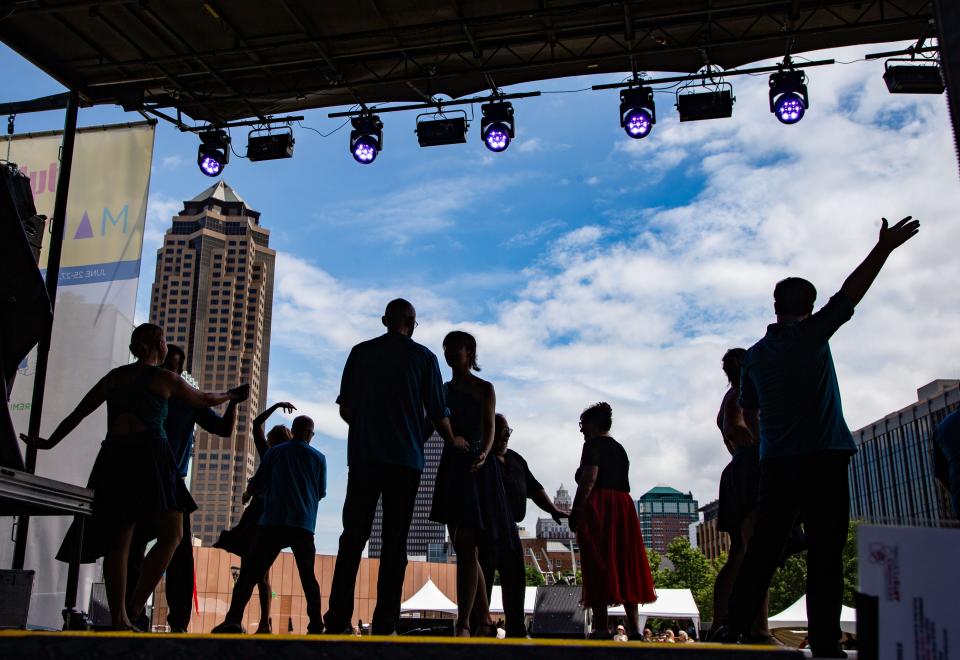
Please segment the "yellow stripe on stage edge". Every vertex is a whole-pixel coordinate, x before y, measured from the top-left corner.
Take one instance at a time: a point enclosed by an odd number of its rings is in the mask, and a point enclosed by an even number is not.
[[[747,652],[794,652],[798,650],[787,647],[756,645],[727,645],[711,643],[697,643],[689,644],[646,642],[617,642],[610,640],[548,639],[519,639],[515,638],[497,639],[492,637],[474,638],[411,636],[339,635],[289,635],[215,634],[150,633],[75,631],[43,631],[1,630],[0,638],[47,637],[95,637],[99,639],[108,638],[173,638],[187,641],[199,639],[220,640],[233,640],[254,639],[258,641],[282,641],[286,640],[328,642],[377,643],[461,645],[492,645],[555,647],[568,647],[573,646],[625,648],[632,644],[641,644],[648,647],[667,648],[680,652],[705,650]]]

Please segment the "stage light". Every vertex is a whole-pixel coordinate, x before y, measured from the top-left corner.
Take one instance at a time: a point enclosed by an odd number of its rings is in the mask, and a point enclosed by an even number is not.
[[[210,177],[219,176],[229,161],[231,139],[225,131],[217,129],[199,133],[201,144],[198,149],[197,163],[202,173]]]
[[[639,87],[626,89],[620,92],[620,124],[628,136],[635,139],[640,139],[649,135],[656,120],[654,97],[653,90],[647,87]]]
[[[373,162],[383,147],[382,123],[378,115],[366,114],[351,119],[353,130],[351,131],[349,148],[354,159],[360,164],[369,164]]]
[[[417,138],[420,146],[424,147],[466,143],[468,125],[465,117],[442,118],[430,120],[419,120],[424,116],[436,116],[431,114],[418,116],[416,127]]]
[[[732,85],[730,88],[717,91],[694,93],[677,93],[677,106],[680,122],[732,117],[733,105],[735,100],[732,94]]]
[[[264,129],[253,130],[248,134],[247,157],[250,161],[258,161],[287,158],[292,158],[295,141],[291,127],[288,126],[278,132],[267,132],[263,135]]]
[[[805,83],[806,79],[804,72],[795,70],[783,70],[771,75],[769,79],[769,98],[770,110],[782,124],[793,124],[799,122],[803,117],[809,105],[809,98],[807,88]]]
[[[883,78],[890,93],[927,94],[943,94],[945,88],[940,66],[938,62],[932,60],[927,64],[918,63],[914,60],[888,60],[885,65],[885,71]]]
[[[507,149],[511,141],[515,136],[515,124],[512,104],[500,101],[481,105],[482,118],[481,123],[481,138],[488,149],[494,152],[501,152]]]

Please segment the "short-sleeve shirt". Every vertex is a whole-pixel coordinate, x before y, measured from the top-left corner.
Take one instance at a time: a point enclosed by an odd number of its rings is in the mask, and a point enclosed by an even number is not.
[[[946,460],[947,473],[949,488],[956,516],[960,518],[960,409],[945,417],[935,430],[933,436],[933,444],[941,452]]]
[[[749,349],[742,367],[740,405],[744,410],[759,410],[761,459],[788,457],[828,451],[856,452],[856,446],[843,416],[841,398],[834,364],[828,341],[838,328],[852,317],[855,307],[843,293],[838,293],[820,310],[800,322],[770,324],[763,338]]]
[[[584,442],[581,459],[580,466],[576,474],[576,481],[580,483],[581,472],[583,467],[595,466],[599,469],[594,486],[595,489],[610,489],[626,492],[630,491],[628,476],[629,470],[629,459],[625,450],[621,444],[611,437],[602,436],[588,439]]]
[[[259,468],[250,481],[251,489],[264,490],[264,510],[259,521],[260,526],[285,526],[301,528],[314,533],[319,502],[326,495],[326,463],[324,455],[304,441],[290,440],[272,448],[264,455]]]
[[[171,448],[177,467],[179,475],[185,478],[188,472],[189,463],[194,443],[195,427],[198,423],[205,431],[214,428],[223,420],[212,408],[193,407],[178,399],[170,398],[168,405],[168,412],[164,425],[168,442]]]
[[[544,488],[532,474],[525,459],[515,451],[507,449],[504,456],[501,473],[508,506],[514,522],[521,522],[526,514],[526,499]]]
[[[442,380],[436,356],[427,348],[398,333],[388,333],[357,345],[351,351],[344,368],[338,403],[349,411],[350,419],[348,438],[348,465],[377,463],[398,465],[422,471],[424,467],[424,443],[429,433],[425,426],[425,418],[435,420],[450,416],[445,401]]]

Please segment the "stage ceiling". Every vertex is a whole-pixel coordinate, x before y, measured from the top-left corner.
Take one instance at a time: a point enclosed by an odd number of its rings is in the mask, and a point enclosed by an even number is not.
[[[728,69],[764,59],[823,48],[911,39],[934,34],[930,24],[935,10],[930,0],[639,0],[623,2],[571,0],[242,0],[15,0],[13,13],[0,21],[1,40],[90,103],[118,103],[130,109],[146,106],[176,108],[192,118],[216,123],[330,106],[425,101],[439,94],[455,98],[509,85],[584,74],[641,71],[695,72],[708,63]]]

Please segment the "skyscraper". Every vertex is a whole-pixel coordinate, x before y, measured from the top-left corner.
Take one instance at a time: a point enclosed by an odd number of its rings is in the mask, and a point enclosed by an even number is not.
[[[434,522],[429,519],[432,503],[436,476],[443,448],[443,439],[435,432],[426,442],[424,448],[425,465],[416,497],[413,515],[407,539],[407,557],[428,558],[431,554],[431,546],[433,546],[433,555],[436,560],[438,552],[445,545],[446,529],[443,524]],[[378,502],[372,527],[368,550],[368,556],[372,558],[380,557],[382,548],[382,502]]]
[[[940,379],[918,389],[916,402],[854,432],[853,437],[859,449],[850,462],[849,473],[851,518],[879,524],[917,526],[941,526],[954,520],[946,491],[937,484],[934,475],[932,433],[941,420],[960,405],[960,381]]]
[[[163,328],[168,342],[182,346],[186,354],[186,367],[204,391],[223,391],[243,382],[251,384],[250,398],[238,407],[233,437],[221,438],[197,429],[191,475],[192,493],[200,508],[193,516],[193,532],[206,546],[215,541],[220,530],[236,523],[242,512],[241,496],[258,462],[250,430],[250,421],[266,404],[274,273],[276,252],[269,248],[269,231],[259,225],[260,213],[248,207],[245,201],[222,180],[187,202],[173,221],[157,254],[156,274],[151,293],[150,321]]]
[[[668,486],[657,486],[645,493],[636,503],[645,545],[649,549],[655,550],[664,555],[671,541],[678,536],[688,537],[690,523],[696,523],[699,518],[697,502],[690,493],[685,494]]]

